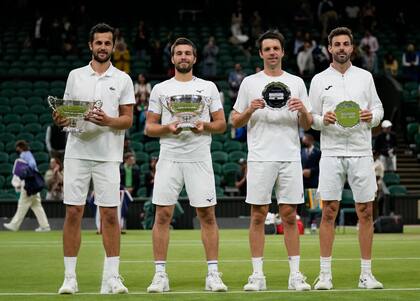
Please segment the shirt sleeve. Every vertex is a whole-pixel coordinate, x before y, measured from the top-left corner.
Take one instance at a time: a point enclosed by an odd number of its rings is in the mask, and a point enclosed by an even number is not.
[[[119,105],[135,104],[135,98],[133,82],[131,80],[128,75],[126,76],[125,77],[125,84],[120,97]]]
[[[374,127],[378,126],[383,117],[384,113],[383,107],[380,99],[377,93],[373,78],[370,74],[369,95],[370,93],[369,109],[371,110],[372,114],[372,119],[370,127]]]
[[[237,98],[233,107],[233,109],[239,113],[241,113],[245,111],[249,105],[249,102],[247,90],[247,83],[248,81],[246,77],[241,84],[239,89]]]
[[[66,86],[64,94],[63,99],[68,100],[74,98],[73,91],[74,91],[73,86],[74,88],[74,73],[72,70],[69,74],[66,84]]]
[[[322,103],[321,94],[321,90],[319,86],[319,82],[320,82],[317,76],[315,76],[312,80],[310,87],[309,94],[309,102],[311,106],[311,112],[313,116],[313,121],[312,128],[316,130],[320,130],[323,128]]]
[[[215,84],[211,82],[210,93],[211,100],[210,104],[210,108],[209,108],[211,113],[218,111],[223,108],[220,98],[220,94]]]
[[[158,84],[153,87],[150,95],[149,102],[148,111],[161,115],[162,115],[162,103],[160,97],[161,96],[159,92],[159,84]]]

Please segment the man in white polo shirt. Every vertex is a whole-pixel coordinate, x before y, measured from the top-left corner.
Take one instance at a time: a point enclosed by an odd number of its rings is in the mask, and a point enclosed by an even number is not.
[[[313,128],[321,131],[321,150],[320,171],[318,191],[323,202],[322,217],[320,228],[320,273],[314,289],[330,290],[332,286],[331,259],[335,227],[335,221],[339,208],[343,187],[347,179],[354,196],[356,210],[359,222],[359,239],[361,254],[361,272],[358,287],[368,289],[383,288],[383,284],[376,280],[371,271],[371,258],[373,234],[372,206],[377,189],[376,180],[373,164],[371,129],[379,124],[383,116],[383,107],[376,91],[372,75],[367,71],[352,65],[350,59],[353,49],[353,37],[349,28],[342,27],[332,30],[328,38],[329,43],[328,50],[332,56],[332,62],[329,68],[314,76],[311,83],[309,97],[312,107],[314,121]]]
[[[103,104],[101,109],[95,109],[89,113],[85,120],[78,123],[78,127],[82,128],[83,132],[69,134],[65,151],[64,170],[64,202],[66,206],[66,216],[63,231],[65,277],[63,284],[59,290],[59,294],[72,294],[78,292],[78,286],[76,278],[76,263],[81,241],[81,222],[90,182],[93,179],[95,195],[95,203],[99,206],[102,219],[102,233],[103,243],[106,255],[100,292],[104,294],[113,293],[128,293],[127,289],[122,283],[119,273],[120,233],[117,212],[117,207],[120,203],[119,190],[120,183],[119,166],[123,156],[123,149],[124,133],[132,124],[133,105],[135,101],[134,91],[131,78],[125,73],[112,66],[110,60],[115,40],[114,29],[107,24],[101,23],[96,25],[91,29],[89,45],[92,55],[92,60],[87,66],[71,71],[67,81],[64,98],[83,101],[101,100]],[[68,120],[54,113],[53,118],[58,125],[63,126],[70,124]]]
[[[246,77],[241,84],[232,117],[233,127],[238,128],[247,125],[248,161],[246,202],[251,204],[251,219],[249,233],[249,240],[252,258],[253,272],[243,290],[248,291],[266,290],[266,281],[263,271],[264,233],[264,226],[274,188],[277,199],[279,212],[284,228],[284,238],[289,260],[290,273],[287,287],[292,290],[310,290],[310,285],[305,282],[306,277],[299,271],[300,255],[299,236],[296,219],[296,213],[297,205],[303,203],[303,185],[298,126],[309,129],[312,122],[306,88],[303,79],[282,70],[282,59],[284,55],[284,36],[276,31],[268,31],[259,37],[259,54],[264,62],[264,70]]]
[[[210,151],[211,133],[223,133],[226,128],[226,123],[219,93],[214,83],[195,77],[192,70],[197,58],[197,51],[195,46],[188,38],[178,38],[171,47],[172,62],[175,67],[175,77],[154,86],[151,92],[145,130],[147,135],[154,137],[160,137],[161,148],[155,176],[152,202],[156,205],[156,216],[153,228],[153,250],[155,262],[155,275],[147,291],[151,293],[160,293],[169,290],[169,281],[166,271],[166,260],[169,241],[169,226],[172,219],[174,208],[184,184],[190,201],[190,205],[196,208],[197,216],[200,222],[203,243],[207,259],[208,271],[205,282],[205,290],[214,291],[226,291],[228,287],[223,283],[218,270],[218,245],[219,239],[214,207],[216,203],[215,182]],[[171,97],[182,100],[182,96],[186,97],[205,98],[209,103],[205,107],[194,127],[189,130],[178,127],[179,121],[169,112],[167,100]]]

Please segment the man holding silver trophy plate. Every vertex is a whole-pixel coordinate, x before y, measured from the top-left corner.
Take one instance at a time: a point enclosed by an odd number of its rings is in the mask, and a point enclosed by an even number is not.
[[[303,184],[302,169],[300,153],[299,126],[309,130],[312,121],[306,88],[302,79],[282,70],[282,59],[284,55],[284,36],[277,31],[270,30],[261,35],[258,41],[259,45],[259,54],[264,63],[264,69],[257,73],[246,77],[241,84],[236,102],[233,108],[232,121],[234,127],[239,128],[247,125],[248,151],[247,191],[246,202],[251,204],[251,219],[249,231],[249,238],[252,260],[253,272],[244,287],[245,291],[258,291],[267,289],[265,277],[263,271],[264,237],[264,223],[271,203],[273,187],[276,195],[279,213],[284,225],[284,239],[289,259],[290,274],[287,287],[292,290],[310,290],[310,285],[305,281],[306,277],[299,270],[300,258],[299,236],[296,218],[297,205],[303,203]]]
[[[186,189],[191,206],[196,208],[197,217],[200,221],[203,243],[207,259],[208,271],[205,281],[205,290],[214,291],[227,291],[227,287],[223,282],[218,271],[218,228],[215,215],[216,196],[214,175],[210,150],[211,138],[211,133],[223,133],[226,128],[226,123],[219,93],[214,83],[193,76],[192,70],[197,58],[197,51],[195,46],[188,38],[178,38],[171,47],[171,58],[175,68],[175,76],[153,87],[150,97],[145,132],[150,137],[160,137],[161,146],[159,160],[157,164],[152,201],[156,206],[156,216],[152,234],[155,265],[155,274],[147,291],[151,293],[158,293],[169,291],[169,280],[166,271],[166,262],[169,240],[169,226],[172,219],[175,204],[184,185]]]
[[[128,75],[112,66],[110,59],[115,43],[114,29],[107,24],[101,23],[96,25],[91,29],[89,45],[92,55],[92,60],[87,66],[73,70],[69,73],[64,95],[64,100],[49,98],[50,103],[54,107],[53,118],[56,124],[68,127],[69,133],[66,146],[64,164],[64,204],[66,204],[66,215],[63,231],[63,240],[65,275],[64,282],[59,290],[59,294],[75,294],[78,290],[78,285],[76,277],[76,269],[77,257],[81,243],[81,223],[91,178],[93,182],[95,195],[95,204],[99,206],[102,220],[102,238],[105,251],[105,257],[100,294],[128,293],[128,289],[124,285],[119,274],[120,236],[120,230],[117,213],[117,207],[120,203],[120,183],[119,166],[123,156],[123,147],[125,130],[131,127],[135,98],[132,80]],[[88,102],[97,99],[101,100],[101,105],[97,102]]]
[[[320,230],[320,273],[314,288],[321,290],[328,290],[333,288],[331,265],[335,226],[335,222],[339,209],[344,183],[348,181],[354,197],[359,226],[358,232],[361,256],[361,270],[358,287],[364,289],[383,289],[383,284],[374,278],[371,269],[371,264],[373,233],[373,203],[377,189],[377,185],[373,163],[371,129],[379,124],[384,114],[382,104],[377,93],[372,75],[367,71],[352,65],[350,60],[353,50],[353,36],[351,30],[345,27],[340,27],[332,30],[328,38],[328,50],[332,56],[332,62],[329,68],[313,77],[310,88],[309,97],[312,107],[314,122],[312,127],[321,132],[321,151],[320,170],[318,192],[323,202]]]

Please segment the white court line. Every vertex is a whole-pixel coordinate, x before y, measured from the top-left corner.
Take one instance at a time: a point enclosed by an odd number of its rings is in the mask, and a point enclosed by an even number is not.
[[[405,260],[420,260],[420,257],[400,257],[378,258],[374,257],[373,260],[376,261],[384,261]],[[244,262],[249,263],[251,259],[230,259],[222,260],[224,259],[220,260],[219,259],[219,263],[239,263]],[[169,258],[168,262],[173,263],[202,263],[204,260],[170,260]],[[121,260],[120,263],[153,263],[153,260]],[[360,261],[360,258],[334,258],[333,261]],[[264,262],[288,262],[288,259],[265,259],[264,257]],[[313,259],[307,259],[301,258],[300,261],[303,262],[319,262],[319,258]]]
[[[151,297],[153,296],[174,295],[191,295],[198,294],[196,295],[209,294],[256,294],[279,293],[291,293],[295,294],[314,293],[330,293],[353,292],[378,292],[407,291],[420,291],[420,288],[386,288],[384,289],[371,290],[361,289],[343,289],[321,290],[314,290],[303,292],[299,292],[291,290],[270,290],[255,292],[246,292],[242,290],[230,291],[223,293],[218,293],[203,291],[173,291],[167,292],[160,294],[153,294],[145,292],[129,292],[129,295],[147,295]],[[47,292],[19,292],[11,293],[5,292],[0,294],[0,296],[54,296],[58,295],[57,293]],[[101,295],[100,293],[96,292],[80,292],[74,295]]]

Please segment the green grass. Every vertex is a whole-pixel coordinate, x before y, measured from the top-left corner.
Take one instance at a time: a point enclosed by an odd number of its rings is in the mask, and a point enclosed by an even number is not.
[[[154,271],[150,231],[130,231],[122,237],[121,260],[120,271],[131,294],[122,296],[104,296],[98,295],[102,270],[103,252],[100,236],[91,231],[84,231],[77,267],[80,294],[76,297],[55,295],[63,280],[63,268],[61,232],[37,233],[30,231],[23,231],[15,233],[0,231],[0,300],[61,300],[65,298],[76,300],[242,300],[246,298],[250,300],[357,300],[420,300],[420,228],[407,226],[404,234],[376,234],[374,240],[374,253],[373,269],[375,276],[384,283],[386,290],[367,291],[357,290],[360,262],[357,235],[354,229],[349,228],[345,234],[337,233],[333,257],[333,273],[335,290],[326,292],[287,292],[288,264],[282,236],[278,235],[266,236],[264,268],[269,292],[251,293],[242,292],[242,288],[251,272],[251,267],[247,234],[247,230],[220,230],[220,259],[219,268],[229,289],[229,293],[208,293],[203,291],[205,274],[207,269],[199,230],[172,230],[168,258],[167,269],[170,279],[171,293],[152,295],[144,293],[153,276]],[[302,235],[301,240],[301,270],[308,278],[309,283],[313,282],[319,271],[319,248],[317,235]]]

